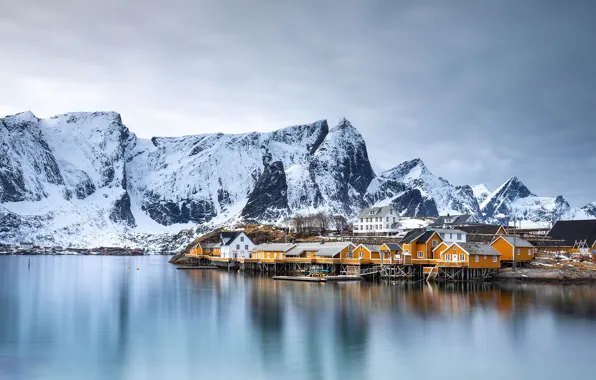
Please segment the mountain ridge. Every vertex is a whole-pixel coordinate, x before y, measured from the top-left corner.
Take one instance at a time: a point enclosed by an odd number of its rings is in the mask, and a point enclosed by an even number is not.
[[[440,214],[471,213],[487,221],[502,222],[514,211],[531,222],[548,222],[561,217],[596,217],[596,202],[573,210],[564,198],[538,197],[514,176],[479,202],[477,186],[455,185],[432,173],[420,158],[403,162],[389,170],[376,174],[372,169],[365,140],[357,129],[344,117],[331,129],[326,120],[283,128],[275,131],[237,134],[212,133],[174,137],[139,138],[123,124],[121,114],[114,112],[74,112],[39,120],[31,111],[0,118],[0,142],[5,148],[0,155],[0,240],[11,241],[22,239],[72,244],[77,234],[81,244],[137,244],[138,236],[171,234],[182,229],[204,228],[244,220],[277,223],[292,215],[325,212],[353,217],[365,206],[393,204],[402,216],[436,216]]]

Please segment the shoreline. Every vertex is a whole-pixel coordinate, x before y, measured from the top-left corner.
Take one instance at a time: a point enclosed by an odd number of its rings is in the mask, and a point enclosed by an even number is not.
[[[507,283],[532,283],[569,284],[581,284],[596,283],[596,264],[594,270],[585,270],[579,269],[572,265],[566,265],[558,267],[540,267],[536,264],[525,268],[517,268],[515,272],[510,268],[501,269],[498,273],[486,282]],[[203,265],[198,258],[186,256],[182,253],[172,257],[169,261],[170,264],[189,267]]]

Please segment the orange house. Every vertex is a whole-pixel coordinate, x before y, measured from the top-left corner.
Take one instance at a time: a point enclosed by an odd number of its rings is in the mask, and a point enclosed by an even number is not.
[[[501,254],[501,260],[509,262],[514,260],[514,246],[515,248],[515,262],[526,262],[534,259],[534,246],[527,241],[519,237],[511,236],[500,236],[491,243],[491,246]]]
[[[385,252],[389,253],[390,258],[389,262],[397,264],[411,264],[411,255],[404,255],[403,248],[399,244],[395,243],[386,243],[380,246],[380,252]]]
[[[438,256],[437,263],[438,266],[460,267],[477,268],[499,269],[501,264],[501,254],[489,244],[477,243],[452,243],[448,244],[443,244],[436,249],[434,254]]]
[[[433,249],[439,246],[443,241],[437,232],[429,229],[418,229],[410,231],[401,241],[401,243],[404,253],[412,254],[412,262],[415,264],[427,264],[432,263],[433,257]]]
[[[391,255],[389,251],[383,251],[381,254],[381,246],[379,245],[361,244],[355,248],[354,253],[354,258],[360,259],[362,263],[382,263],[380,262],[389,263],[390,261]]]

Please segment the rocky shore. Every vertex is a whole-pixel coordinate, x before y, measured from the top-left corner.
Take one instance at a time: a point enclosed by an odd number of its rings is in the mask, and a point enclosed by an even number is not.
[[[588,283],[592,282],[596,283],[596,264],[589,262],[579,262],[568,260],[560,261],[552,259],[538,259],[528,267],[524,268],[517,268],[515,271],[511,268],[503,268],[493,279],[500,282],[538,282],[561,283]]]

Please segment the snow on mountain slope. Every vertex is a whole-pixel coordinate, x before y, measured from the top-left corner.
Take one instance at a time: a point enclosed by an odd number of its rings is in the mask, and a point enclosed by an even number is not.
[[[343,118],[329,133],[315,152],[309,167],[312,176],[322,196],[325,207],[333,213],[338,213],[350,216],[357,214],[364,206],[363,197],[370,182],[375,176],[369,160],[365,142],[360,133],[354,128],[350,122]]]
[[[572,210],[562,197],[552,198],[537,197],[514,177],[487,196],[486,186],[455,186],[430,172],[420,159],[407,161],[375,177],[363,137],[349,121],[342,119],[331,130],[325,120],[264,133],[224,134],[203,134],[179,137],[138,138],[125,127],[119,114],[111,112],[69,113],[42,120],[29,112],[0,118],[0,241],[32,240],[40,244],[88,246],[109,245],[150,247],[167,250],[183,245],[197,232],[238,221],[256,221],[277,222],[289,216],[322,211],[351,218],[363,208],[372,205],[394,205],[402,216],[431,216],[467,213],[484,217],[487,221],[504,221],[512,212],[527,223],[548,223],[557,218],[596,218],[596,203]]]
[[[369,163],[364,140],[346,119],[330,131],[326,121],[289,127],[269,133],[250,133],[233,135],[209,134],[169,138],[139,139],[124,126],[118,113],[65,113],[46,120],[39,120],[31,112],[0,119],[0,136],[2,145],[7,147],[0,155],[0,195],[8,220],[20,220],[20,228],[0,235],[0,239],[27,239],[67,245],[74,240],[81,245],[97,242],[122,242],[119,238],[131,233],[153,233],[172,232],[198,225],[221,223],[244,218],[287,216],[289,212],[296,213],[325,210],[353,215],[362,206],[362,193],[374,175]],[[264,212],[274,201],[281,212]],[[265,170],[266,162],[273,163],[269,170]],[[42,220],[42,224],[32,222]]]
[[[392,198],[391,202],[403,216],[435,216],[449,214],[468,214],[479,215],[479,207],[470,186],[454,186],[444,179],[436,176],[427,168],[420,158],[402,163],[396,167],[382,173],[371,182],[367,191],[367,199],[374,205],[385,203],[387,198]]]
[[[543,197],[539,197],[534,194],[516,177],[512,177],[497,189],[482,202],[481,209],[484,218],[490,221],[501,223],[506,223],[508,219],[520,221],[525,221],[525,225],[538,224],[551,224],[570,212],[570,207],[566,200],[561,196],[555,198]]]
[[[484,183],[476,185],[472,186],[471,186],[474,196],[479,204],[480,204],[492,193]]]

